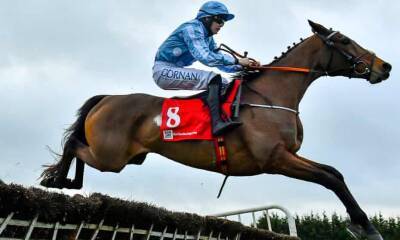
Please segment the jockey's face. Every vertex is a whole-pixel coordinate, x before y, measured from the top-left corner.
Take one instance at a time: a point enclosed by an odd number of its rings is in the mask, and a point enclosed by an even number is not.
[[[217,34],[224,25],[225,21],[222,17],[218,16],[213,16],[212,23],[210,27],[211,31],[213,34]]]

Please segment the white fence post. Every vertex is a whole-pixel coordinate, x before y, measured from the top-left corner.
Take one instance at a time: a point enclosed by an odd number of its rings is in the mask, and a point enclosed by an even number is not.
[[[267,211],[267,221],[269,230],[272,231],[271,227],[271,223],[269,217],[268,210],[273,209],[277,209],[285,213],[288,223],[289,231],[289,235],[292,236],[296,236],[297,238],[297,230],[295,220],[291,213],[285,208],[281,206],[277,205],[268,205],[270,206],[265,206],[256,208],[252,208],[228,212],[216,214],[211,215],[211,216],[218,217],[222,217],[226,219],[227,219],[228,216],[240,215],[241,214],[250,213],[255,214],[255,212],[263,211]],[[253,223],[255,222],[254,218],[255,218],[253,214]],[[256,225],[255,223],[255,227],[257,227]]]

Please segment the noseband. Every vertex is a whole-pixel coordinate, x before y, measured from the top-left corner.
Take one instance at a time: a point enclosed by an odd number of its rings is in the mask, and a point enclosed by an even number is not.
[[[327,65],[324,69],[324,73],[328,76],[332,76],[336,73],[345,71],[350,73],[349,78],[353,76],[370,78],[370,76],[375,59],[375,54],[369,51],[356,57],[350,53],[341,48],[336,45],[334,41],[332,41],[332,37],[339,33],[338,31],[334,31],[326,37],[316,32],[316,34],[324,43],[330,50],[330,57]],[[330,70],[333,57],[335,51],[339,52],[350,64],[350,66],[346,68],[342,68],[338,69]],[[368,65],[362,58],[367,55],[371,55],[372,57],[371,63]]]

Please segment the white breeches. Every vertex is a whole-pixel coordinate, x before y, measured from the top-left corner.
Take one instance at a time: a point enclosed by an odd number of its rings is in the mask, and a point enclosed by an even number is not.
[[[201,70],[192,68],[187,68],[179,67],[171,63],[156,61],[153,67],[153,78],[156,84],[161,88],[167,90],[175,90],[179,89],[184,90],[206,90],[208,85],[210,81],[217,73],[210,71]],[[223,85],[228,84],[228,79],[222,78]]]

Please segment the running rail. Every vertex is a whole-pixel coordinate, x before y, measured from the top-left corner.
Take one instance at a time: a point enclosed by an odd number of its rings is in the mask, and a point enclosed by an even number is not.
[[[254,208],[245,209],[241,210],[225,212],[226,213],[213,214],[210,216],[220,217],[224,217],[225,219],[229,216],[233,216],[237,215],[238,217],[238,221],[241,222],[241,214],[251,213],[252,214],[253,224],[256,229],[257,227],[255,215],[256,212],[265,211],[266,213],[268,228],[269,231],[272,231],[271,223],[268,210],[275,209],[277,209],[285,213],[289,228],[289,235],[297,237],[297,230],[295,220],[291,213],[285,208],[281,206],[277,205],[267,205],[269,206],[265,206]]]

